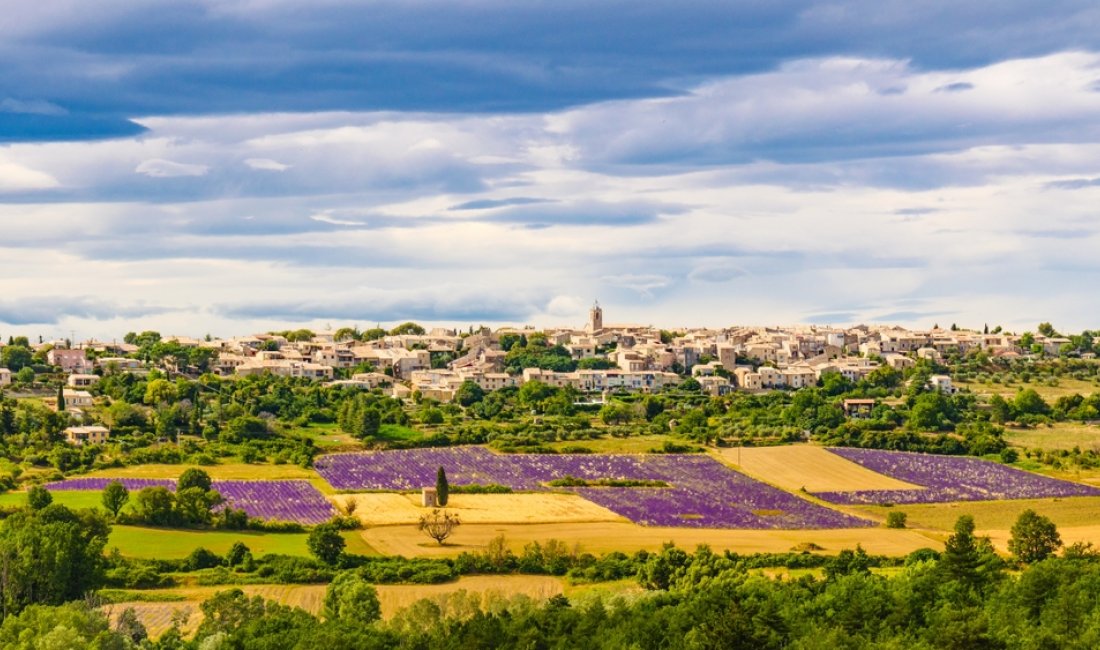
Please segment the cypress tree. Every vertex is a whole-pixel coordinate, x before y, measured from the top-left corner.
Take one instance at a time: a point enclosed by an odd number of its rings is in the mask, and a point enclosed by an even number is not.
[[[66,410],[66,406],[64,394],[64,389],[62,385],[59,385],[57,395],[57,410],[61,412]]]
[[[445,471],[443,466],[439,466],[437,472],[436,483],[437,501],[440,506],[446,506],[449,498],[449,485]]]

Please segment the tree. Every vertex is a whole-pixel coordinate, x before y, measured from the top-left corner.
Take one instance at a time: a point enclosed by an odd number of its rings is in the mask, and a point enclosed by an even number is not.
[[[1039,514],[1028,508],[1021,513],[1011,530],[1011,537],[1008,543],[1009,551],[1020,561],[1028,564],[1040,561],[1052,556],[1062,545],[1062,541],[1055,524],[1048,518]]]
[[[395,336],[408,334],[415,335],[424,335],[427,331],[421,326],[414,322],[406,322],[397,326],[390,331],[390,334]]]
[[[32,486],[27,493],[27,501],[28,505],[31,509],[36,511],[44,509],[52,503],[53,499],[52,495],[49,490],[41,486]]]
[[[466,380],[456,390],[454,396],[454,400],[462,406],[467,407],[484,399],[485,393],[484,389],[476,383],[470,380]]]
[[[115,625],[115,631],[120,635],[128,639],[135,644],[140,644],[149,637],[147,630],[143,623],[139,620],[133,607],[126,607],[120,614]]]
[[[210,491],[212,488],[212,480],[206,472],[197,468],[189,468],[182,473],[177,482],[177,491],[192,488],[199,488],[204,491]]]
[[[309,550],[317,559],[326,564],[335,565],[344,551],[346,543],[339,530],[332,524],[323,524],[317,526],[311,531],[307,540],[307,546]]]
[[[437,470],[436,483],[437,501],[440,506],[447,506],[449,499],[449,484],[444,467],[440,465]]]
[[[1031,388],[1019,391],[1014,399],[1013,405],[1015,413],[1022,414],[1044,415],[1050,412],[1050,407],[1035,390]]]
[[[98,650],[120,650],[133,647],[126,635],[135,629],[112,631],[106,614],[81,601],[56,606],[34,605],[28,607],[18,615],[6,617],[0,630],[0,648],[33,648],[38,649],[67,648],[94,648]]]
[[[137,517],[140,521],[156,526],[167,526],[176,523],[178,519],[175,495],[165,487],[160,486],[142,488],[137,494],[135,498],[134,510]]]
[[[111,513],[112,517],[117,518],[121,510],[129,500],[129,491],[120,481],[112,481],[106,485],[103,491],[101,499],[103,504],[107,511]]]
[[[907,520],[907,515],[905,512],[897,511],[893,511],[889,513],[888,512],[886,524],[887,528],[899,529],[906,528]]]
[[[32,351],[27,347],[23,345],[14,344],[0,348],[0,367],[6,367],[14,373],[18,372],[25,367],[29,367],[32,363],[33,355]]]
[[[238,566],[245,562],[246,558],[251,556],[250,549],[243,543],[237,540],[231,547],[225,556],[226,564],[231,567]]]
[[[1051,323],[1047,322],[1043,322],[1038,325],[1037,329],[1039,333],[1047,337],[1054,337],[1058,336],[1057,332],[1053,327]]]
[[[326,590],[323,613],[327,620],[342,620],[362,625],[369,624],[381,619],[381,607],[376,589],[356,571],[347,571],[337,575]]]
[[[15,512],[0,522],[0,597],[3,616],[14,614],[31,604],[55,605],[81,598],[87,592],[102,587],[106,558],[103,552],[111,529],[103,515],[91,509],[75,512],[60,504],[53,504],[38,510],[27,509]]]
[[[64,393],[64,389],[62,385],[58,385],[56,400],[57,408],[58,412],[64,412],[66,409],[66,403]]]
[[[421,516],[418,525],[418,529],[436,541],[439,545],[443,545],[445,540],[451,536],[455,530],[461,523],[457,514],[453,514],[445,510],[432,509],[431,513]]]

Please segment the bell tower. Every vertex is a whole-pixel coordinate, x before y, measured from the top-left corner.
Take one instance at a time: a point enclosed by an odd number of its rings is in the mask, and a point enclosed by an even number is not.
[[[599,305],[598,301],[595,301],[590,311],[588,327],[589,331],[593,333],[603,329],[603,310]]]

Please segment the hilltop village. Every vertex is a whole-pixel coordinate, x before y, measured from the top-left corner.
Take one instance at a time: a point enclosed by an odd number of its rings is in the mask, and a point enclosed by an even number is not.
[[[584,327],[470,329],[465,332],[442,328],[427,329],[410,322],[389,331],[377,328],[361,332],[352,328],[327,331],[298,330],[230,338],[161,337],[158,333],[131,334],[122,342],[49,340],[28,346],[37,360],[66,374],[65,400],[69,406],[78,408],[92,397],[85,391],[106,371],[143,372],[153,368],[194,377],[206,372],[222,376],[270,375],[305,378],[334,385],[372,389],[381,387],[394,398],[408,398],[414,393],[447,403],[464,382],[472,382],[487,392],[535,381],[592,395],[608,392],[655,392],[692,377],[706,394],[723,395],[733,391],[795,389],[815,385],[826,373],[837,373],[855,383],[885,366],[901,372],[923,359],[933,363],[977,351],[1005,361],[1066,355],[1092,360],[1097,354],[1089,348],[1078,349],[1068,337],[1053,335],[944,329],[911,330],[893,326],[739,326],[722,329],[665,330],[649,326],[605,323],[601,306],[595,304]],[[33,365],[25,362],[14,368],[0,368],[0,387],[13,383],[20,368]],[[938,389],[953,391],[951,377],[936,374],[930,379]],[[162,354],[151,357],[140,353],[153,336]]]

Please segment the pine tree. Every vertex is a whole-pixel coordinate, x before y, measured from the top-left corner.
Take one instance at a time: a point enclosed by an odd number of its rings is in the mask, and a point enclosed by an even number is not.
[[[449,499],[449,483],[443,466],[439,466],[437,471],[436,484],[437,501],[440,506],[446,506]]]

